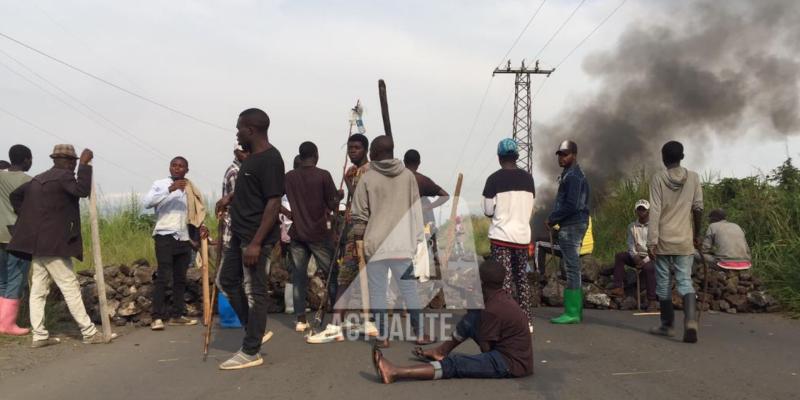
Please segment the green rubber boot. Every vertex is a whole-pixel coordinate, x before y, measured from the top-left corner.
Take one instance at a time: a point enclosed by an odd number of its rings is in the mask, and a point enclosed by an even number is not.
[[[583,306],[583,300],[582,289],[564,289],[564,305],[565,311],[561,316],[551,319],[550,322],[556,324],[576,324],[581,322]]]

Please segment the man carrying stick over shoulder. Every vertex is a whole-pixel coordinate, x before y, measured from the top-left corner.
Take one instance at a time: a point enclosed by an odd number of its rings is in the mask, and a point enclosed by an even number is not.
[[[224,260],[219,275],[219,282],[246,331],[241,349],[228,360],[220,364],[219,368],[225,370],[243,369],[264,364],[260,352],[267,321],[267,281],[271,249],[280,239],[280,227],[278,219],[282,197],[284,193],[284,164],[280,152],[268,141],[269,117],[263,110],[253,108],[241,112],[237,122],[237,140],[250,155],[243,161],[237,178],[235,191],[232,196],[223,197],[216,205],[218,215],[229,204],[233,233],[230,243],[223,256]],[[249,280],[251,305],[248,300],[244,285],[245,280]]]
[[[71,258],[83,259],[79,199],[88,197],[91,191],[92,167],[89,163],[93,157],[92,150],[84,149],[81,155],[76,179],[74,172],[78,159],[73,146],[68,144],[60,144],[55,146],[51,156],[54,166],[21,186],[9,195],[11,202],[18,216],[14,234],[8,247],[8,251],[18,256],[32,260],[32,279],[30,298],[30,317],[33,330],[32,347],[37,348],[61,343],[58,338],[51,338],[45,326],[45,303],[50,290],[50,283],[54,281],[62,293],[72,316],[80,328],[84,344],[105,343],[103,335],[90,320],[81,297],[80,286],[75,275]]]
[[[674,314],[672,299],[670,267],[674,267],[678,293],[683,298],[684,318],[684,342],[693,343],[697,341],[698,325],[696,307],[696,296],[691,277],[695,248],[700,249],[703,241],[701,232],[703,209],[703,192],[698,174],[681,166],[680,162],[684,159],[684,149],[682,143],[671,141],[662,146],[662,159],[666,169],[656,174],[652,179],[650,187],[650,218],[647,245],[650,258],[655,260],[656,274],[656,294],[660,301],[661,325],[649,331],[654,335],[673,336]]]

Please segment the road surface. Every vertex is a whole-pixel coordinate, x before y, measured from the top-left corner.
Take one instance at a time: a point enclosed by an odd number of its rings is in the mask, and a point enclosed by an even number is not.
[[[293,329],[291,316],[271,314],[268,326],[276,335],[264,348],[265,365],[243,371],[218,371],[217,364],[238,348],[243,333],[239,330],[216,330],[208,361],[202,362],[202,327],[169,327],[161,333],[143,329],[130,329],[111,345],[85,346],[71,338],[53,348],[28,349],[28,342],[0,344],[0,364],[4,364],[0,381],[0,400],[96,399],[224,399],[247,398],[294,399],[534,399],[800,399],[800,322],[775,315],[732,315],[724,314],[702,315],[699,344],[693,345],[645,334],[647,328],[657,323],[658,316],[633,316],[630,312],[586,310],[584,324],[558,327],[546,322],[560,311],[552,308],[537,308],[534,347],[535,375],[529,378],[498,380],[458,380],[423,382],[399,382],[390,386],[378,383],[370,362],[368,343],[359,341],[307,346]],[[385,351],[387,358],[398,363],[410,363],[411,343],[397,343]],[[475,344],[464,344],[461,352],[477,352]],[[15,366],[20,359],[24,365]]]

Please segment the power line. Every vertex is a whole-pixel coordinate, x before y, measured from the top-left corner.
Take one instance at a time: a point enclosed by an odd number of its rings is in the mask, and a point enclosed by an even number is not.
[[[39,126],[28,120],[13,113],[9,111],[4,108],[0,107],[0,111],[21,122],[47,135],[58,139],[64,143],[70,143],[71,141],[65,138]],[[95,155],[94,158],[101,160],[124,171],[129,173],[134,176],[140,179],[145,180],[141,176],[141,174],[133,171],[123,166],[101,156]]]
[[[479,148],[476,158],[486,146],[490,138],[494,132],[499,122],[503,115],[506,108],[514,94],[514,91],[511,91],[507,97],[490,130],[484,138],[483,142]],[[491,159],[479,170],[479,173],[472,176],[469,183],[471,187],[471,185],[480,180],[480,178],[488,165],[491,161]],[[475,164],[473,164],[473,172]]]
[[[27,49],[65,66],[84,75],[103,83],[118,90],[169,111],[202,124],[216,128],[225,131],[230,131],[230,128],[225,128],[219,125],[204,120],[182,111],[132,91],[84,70],[69,63],[46,53],[12,37],[4,33],[0,32],[1,36]]]
[[[560,67],[563,63],[597,31],[603,25],[625,4],[627,0],[623,0],[591,31],[574,47],[570,50],[566,56],[562,58],[556,66],[556,68]]]
[[[85,103],[70,94],[60,87],[34,71],[20,61],[0,49],[0,53],[11,59],[31,73],[57,90],[67,97],[81,105],[97,116],[128,136],[127,139],[133,144],[149,153],[155,153],[165,158],[170,158],[156,148],[148,144],[109,119]],[[0,60],[0,64],[8,70],[27,82],[35,86],[39,89],[93,122],[105,129],[109,128],[101,124],[91,116],[79,109],[75,106],[18,72],[14,70]],[[126,137],[111,129],[119,137],[126,139]]]
[[[498,64],[498,67],[505,61],[513,49],[518,43],[529,27],[542,8],[546,0],[543,0],[530,18],[525,26]]]
[[[575,46],[557,63],[555,68],[558,69],[566,60],[572,56],[575,51],[588,41],[610,18],[614,16],[617,12],[628,0],[623,0],[599,23]],[[548,80],[543,80],[537,90],[533,96],[534,100],[542,90]]]
[[[542,47],[533,58],[533,60],[537,60],[542,53],[572,18],[585,2],[587,0],[582,0],[575,8],[571,13],[565,20],[556,30],[553,34]]]
[[[451,172],[450,176],[454,176],[460,164],[467,146],[471,140],[473,134],[486,100],[493,81],[494,80],[490,79],[484,92],[470,129],[458,157],[452,172]],[[539,13],[543,6],[546,0],[543,0],[534,12],[522,30],[503,57],[499,64],[501,64],[508,56],[528,29],[535,18]]]

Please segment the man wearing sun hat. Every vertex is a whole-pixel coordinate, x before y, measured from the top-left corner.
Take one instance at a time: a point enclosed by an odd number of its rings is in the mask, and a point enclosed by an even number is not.
[[[581,279],[581,263],[579,251],[589,223],[589,184],[577,161],[578,148],[576,143],[566,139],[560,144],[556,153],[559,166],[564,169],[559,178],[559,186],[555,203],[554,209],[545,222],[549,230],[558,224],[558,240],[562,253],[562,262],[566,269],[567,283],[564,292],[564,303],[565,311],[561,316],[551,319],[552,324],[569,324],[580,323],[582,318],[583,298]]]
[[[92,150],[84,149],[79,159],[71,144],[60,144],[55,146],[51,156],[54,166],[21,186],[9,195],[11,202],[18,216],[14,234],[8,247],[9,251],[27,259],[31,259],[32,279],[30,298],[30,317],[33,333],[32,347],[37,348],[59,343],[58,338],[51,338],[44,324],[45,303],[50,289],[50,283],[54,281],[62,293],[71,314],[80,328],[85,344],[104,343],[103,337],[87,315],[81,295],[80,286],[73,271],[72,257],[83,260],[79,199],[91,195],[92,167],[89,163],[93,157]],[[77,179],[73,172],[78,164]]]
[[[499,142],[497,150],[498,160],[501,168],[487,178],[483,192],[484,201],[483,206],[484,214],[493,220],[487,234],[490,240],[491,258],[501,264],[506,272],[503,287],[509,294],[514,293],[512,285],[516,285],[517,301],[528,318],[529,328],[532,333],[531,292],[527,274],[528,248],[531,242],[531,231],[530,222],[533,210],[535,194],[534,181],[530,173],[517,167],[516,162],[519,156],[517,143],[513,139],[507,138]]]

